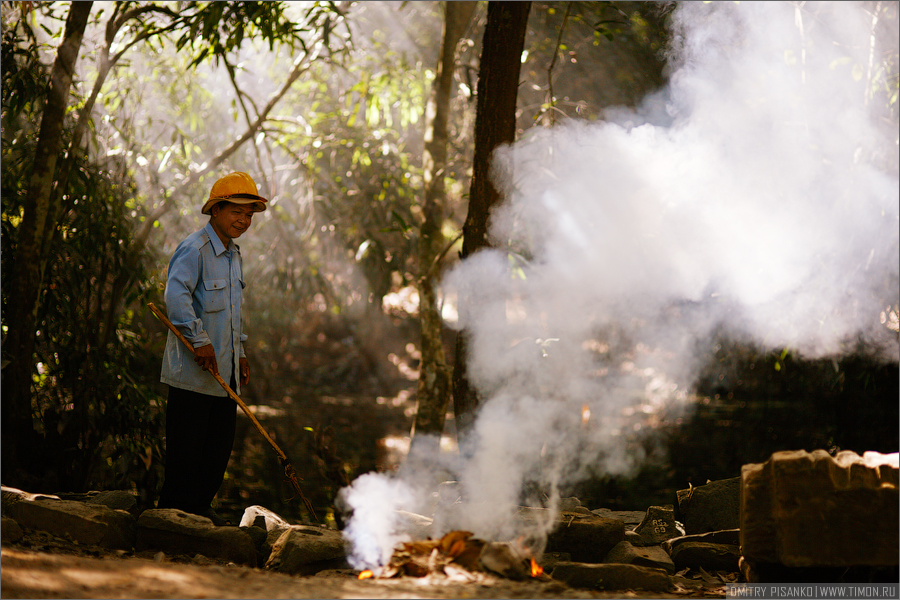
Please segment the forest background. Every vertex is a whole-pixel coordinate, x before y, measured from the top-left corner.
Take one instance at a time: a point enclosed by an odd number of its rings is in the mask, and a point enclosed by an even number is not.
[[[457,363],[456,298],[440,291],[441,276],[461,261],[476,151],[476,90],[488,20],[488,3],[394,2],[95,2],[2,2],[2,179],[3,483],[36,492],[127,489],[152,508],[164,473],[164,387],[158,381],[166,330],[146,308],[149,301],[161,306],[168,258],[181,238],[205,224],[199,210],[216,178],[235,169],[250,172],[271,204],[242,239],[252,379],[243,398],[291,459],[317,512],[331,521],[337,492],[363,473],[397,471],[421,431],[442,431],[441,450],[458,453],[457,427],[470,407],[451,397],[446,374]],[[898,381],[897,344],[898,286],[895,269],[874,283],[879,309],[869,314],[877,335],[846,340],[839,353],[809,357],[791,346],[772,347],[722,334],[707,343],[688,387],[676,383],[678,403],[656,402],[665,373],[635,369],[642,345],[613,326],[597,333],[592,350],[601,365],[632,374],[627,434],[617,440],[623,451],[643,458],[622,472],[597,471],[556,491],[593,506],[626,509],[672,503],[675,490],[739,474],[741,465],[782,449],[898,451]],[[533,2],[528,4],[514,116],[517,135],[575,120],[599,122],[640,106],[665,104],[674,2]],[[862,2],[871,17],[872,58],[865,64],[848,57],[832,67],[864,96],[873,121],[894,136],[872,162],[888,176],[897,176],[897,2]],[[246,419],[239,419],[238,439],[219,498],[221,512],[258,503],[295,519],[308,517],[289,489],[276,455]],[[785,3],[795,8],[798,35],[817,24],[818,3]],[[445,382],[433,398],[419,374],[434,365]],[[510,277],[526,276],[528,258],[510,249]],[[439,348],[432,347],[427,310],[440,310]],[[552,354],[554,339],[530,339],[528,347]],[[447,46],[454,66],[441,96]],[[803,64],[785,40],[784,61]],[[444,113],[447,131],[434,127]],[[422,421],[427,406],[439,414]],[[591,419],[586,403],[577,418]]]

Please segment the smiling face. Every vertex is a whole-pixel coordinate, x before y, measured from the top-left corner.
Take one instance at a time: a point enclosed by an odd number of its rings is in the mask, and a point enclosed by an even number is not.
[[[211,221],[213,228],[226,247],[230,240],[239,237],[250,227],[254,211],[252,204],[241,205],[225,201],[218,203],[211,208]]]

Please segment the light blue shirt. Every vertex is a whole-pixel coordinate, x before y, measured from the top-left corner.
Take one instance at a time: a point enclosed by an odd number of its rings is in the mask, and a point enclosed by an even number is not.
[[[179,244],[169,263],[165,299],[168,317],[173,324],[195,348],[212,343],[220,376],[229,384],[233,372],[235,377],[236,393],[240,395],[240,379],[239,358],[244,356],[243,346],[246,336],[242,330],[242,261],[239,248],[232,240],[226,248],[214,230],[210,222],[204,228],[190,235]],[[202,370],[182,342],[170,331],[168,335],[160,381],[172,386],[213,396],[228,396],[226,392],[211,374]]]

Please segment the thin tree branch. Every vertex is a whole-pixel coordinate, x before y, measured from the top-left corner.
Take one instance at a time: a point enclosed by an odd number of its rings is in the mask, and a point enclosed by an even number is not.
[[[567,2],[567,7],[562,24],[560,28],[558,37],[551,62],[547,69],[548,85],[548,95],[547,106],[551,107],[555,106],[555,100],[553,92],[552,72],[555,66],[559,52],[562,43],[562,39],[571,10],[572,2]],[[555,118],[551,113],[550,120],[550,124],[555,123]]]
[[[211,172],[233,155],[241,146],[258,132],[270,112],[274,107],[284,96],[293,84],[308,67],[311,62],[318,56],[318,49],[315,54],[305,53],[299,56],[295,61],[291,72],[282,87],[275,93],[271,97],[254,122],[250,124],[244,132],[210,161],[201,166],[199,170],[191,172],[187,178],[169,194],[165,196],[161,203],[146,219],[141,227],[136,233],[133,243],[139,248],[144,246],[153,228],[153,223],[172,208],[172,198],[176,197],[193,185],[203,176]]]

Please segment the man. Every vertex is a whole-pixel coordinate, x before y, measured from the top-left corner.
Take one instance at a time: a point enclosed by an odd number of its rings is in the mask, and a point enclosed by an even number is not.
[[[160,381],[169,385],[166,419],[166,457],[165,478],[157,508],[173,508],[208,517],[217,525],[227,524],[210,506],[221,485],[234,443],[236,420],[236,406],[227,393],[207,371],[218,373],[237,394],[250,381],[249,365],[242,346],[246,336],[242,327],[242,292],[244,287],[240,249],[233,241],[249,228],[254,213],[266,210],[267,199],[259,196],[256,184],[247,173],[235,172],[224,176],[215,182],[201,212],[210,216],[208,224],[179,243],[169,263],[165,300],[169,319],[193,346],[193,354],[169,331]]]

